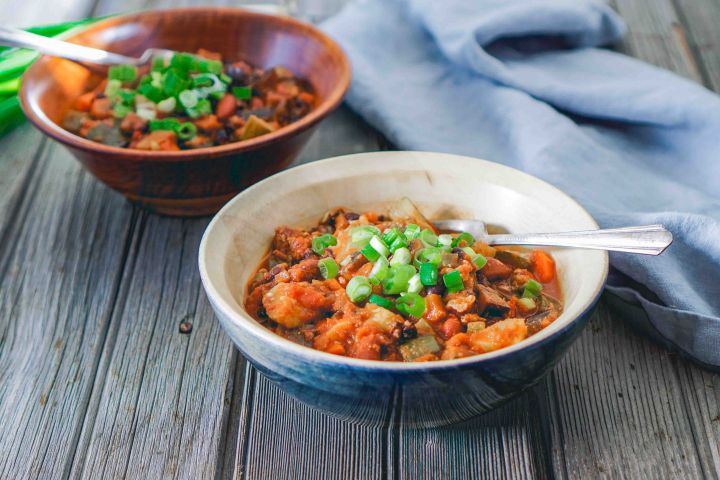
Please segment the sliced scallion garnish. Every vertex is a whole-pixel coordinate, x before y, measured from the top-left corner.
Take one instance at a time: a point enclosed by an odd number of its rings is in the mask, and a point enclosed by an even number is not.
[[[354,303],[358,303],[367,299],[370,295],[372,291],[372,287],[369,280],[363,276],[354,276],[348,283],[346,287],[346,292],[350,300]]]

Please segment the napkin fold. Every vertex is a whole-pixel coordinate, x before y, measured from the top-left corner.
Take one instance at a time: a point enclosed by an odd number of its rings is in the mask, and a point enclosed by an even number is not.
[[[710,367],[720,367],[720,98],[697,84],[627,56],[598,47],[618,41],[626,30],[620,18],[603,3],[585,0],[356,0],[323,24],[323,29],[340,42],[353,63],[353,80],[347,103],[400,148],[455,153],[488,159],[526,171],[557,186],[578,200],[605,227],[663,223],[674,235],[674,244],[660,257],[612,253],[610,263],[616,270],[606,287],[618,297],[633,322],[669,346]]]

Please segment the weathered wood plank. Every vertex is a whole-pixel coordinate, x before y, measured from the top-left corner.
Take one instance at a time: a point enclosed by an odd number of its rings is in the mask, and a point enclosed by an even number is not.
[[[554,439],[553,458],[557,471],[566,471],[569,478],[591,478],[599,476],[640,478],[644,476],[664,477],[702,478],[703,471],[684,400],[684,393],[674,367],[674,356],[631,331],[622,321],[610,317],[603,305],[577,343],[573,345],[568,355],[553,372],[548,391]]]
[[[68,471],[82,424],[96,369],[105,339],[119,281],[119,272],[124,261],[131,209],[120,197],[101,186],[82,170],[64,149],[54,144],[44,149],[29,180],[21,203],[16,206],[18,218],[4,236],[0,267],[0,416],[0,478],[48,478]],[[23,131],[12,138],[27,139]]]
[[[386,477],[388,458],[384,455],[386,438],[384,429],[359,426],[320,413],[289,397],[261,375],[257,375],[247,437],[244,452],[247,457],[244,462],[238,464],[235,478],[262,479],[289,479],[312,478],[335,479],[376,479]]]
[[[541,421],[544,414],[543,407],[539,402],[538,392],[543,390],[542,386],[531,390],[505,405],[481,417],[459,425],[424,430],[400,429],[398,449],[399,477],[404,479],[459,478],[509,479],[520,478],[546,478],[553,475],[547,469],[547,453],[544,443]]]
[[[720,4],[715,0],[674,0],[678,12],[678,16],[683,25],[684,39],[688,45],[688,49],[692,51],[694,55],[698,60],[699,70],[707,87],[720,92],[720,31],[718,27],[720,23]]]
[[[102,388],[96,389],[91,403],[98,402],[96,413],[92,408],[86,420],[83,436],[72,473],[87,478],[111,477],[156,478],[209,478],[214,476],[222,453],[227,407],[226,394],[232,390],[234,359],[232,346],[216,321],[202,290],[197,269],[197,251],[207,220],[179,220],[143,214],[122,284],[127,290],[118,301],[113,320],[116,337],[104,352],[103,366],[98,375],[106,374]],[[192,334],[180,333],[179,324],[184,321],[193,322]]]
[[[685,37],[685,29],[680,22],[671,0],[613,0],[617,10],[626,21],[630,30],[619,48],[624,52],[653,64],[668,69],[693,80],[700,82],[701,76],[696,60],[688,47]]]

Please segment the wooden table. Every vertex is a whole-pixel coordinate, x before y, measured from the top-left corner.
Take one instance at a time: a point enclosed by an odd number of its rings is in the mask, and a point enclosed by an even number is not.
[[[605,300],[571,351],[544,382],[503,407],[468,424],[416,432],[388,425],[374,429],[350,425],[316,412],[283,394],[254,370],[233,347],[215,319],[201,287],[195,260],[199,241],[208,219],[184,220],[156,217],[134,208],[82,170],[68,152],[26,125],[0,140],[0,478],[226,478],[404,478],[633,477],[718,478],[720,470],[720,375],[709,373],[649,342],[610,314]],[[720,86],[720,2],[716,0],[617,0],[615,5],[631,27],[622,50],[718,90]],[[181,3],[158,0],[9,0],[0,5],[2,23],[24,25]],[[344,107],[324,123],[298,162],[348,153],[387,148],[381,137]],[[193,322],[192,334],[178,333],[181,321]]]

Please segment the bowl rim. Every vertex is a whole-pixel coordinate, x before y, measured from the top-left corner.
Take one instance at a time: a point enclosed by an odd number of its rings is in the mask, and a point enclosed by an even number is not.
[[[198,261],[202,285],[211,304],[236,326],[255,338],[260,337],[263,342],[268,342],[273,348],[295,354],[317,364],[328,364],[335,367],[387,372],[430,371],[450,370],[469,365],[493,362],[519,351],[538,347],[555,339],[571,328],[592,309],[598,301],[606,284],[609,268],[609,257],[607,252],[602,252],[602,271],[595,287],[573,317],[567,320],[567,324],[545,336],[531,336],[513,345],[494,351],[457,359],[422,362],[411,362],[367,360],[335,355],[298,344],[278,335],[264,327],[243,310],[239,311],[223,299],[213,282],[207,268],[208,259],[207,248],[210,237],[226,212],[231,209],[239,197],[250,195],[256,190],[278,177],[300,174],[306,169],[327,167],[332,170],[332,164],[368,156],[388,156],[408,154],[429,155],[437,155],[480,162],[515,175],[519,175],[540,183],[577,208],[580,213],[596,228],[600,228],[594,218],[577,201],[555,186],[523,171],[495,162],[463,155],[436,152],[407,150],[409,151],[385,151],[350,154],[314,161],[284,170],[266,178],[241,192],[225,204],[221,210],[217,212],[208,225],[202,237],[199,248]],[[224,316],[215,314],[221,324],[225,322]]]
[[[234,15],[281,25],[290,25],[307,36],[312,36],[337,53],[340,63],[340,80],[331,90],[328,96],[309,113],[297,121],[268,134],[252,139],[216,146],[170,152],[166,151],[150,151],[109,146],[86,139],[66,130],[51,120],[40,107],[37,101],[30,101],[26,79],[31,76],[42,62],[47,62],[57,57],[42,55],[23,73],[19,97],[21,106],[27,118],[41,131],[52,138],[66,145],[83,151],[110,156],[125,156],[134,161],[156,160],[169,162],[214,157],[256,150],[276,141],[296,136],[316,124],[339,106],[351,83],[352,71],[350,62],[342,47],[332,38],[313,25],[290,17],[262,13],[237,7],[210,7],[197,6],[177,8],[156,9],[119,15],[104,19],[86,27],[71,30],[65,40],[73,42],[78,35],[112,28],[142,16],[202,12],[217,12],[223,15]]]

